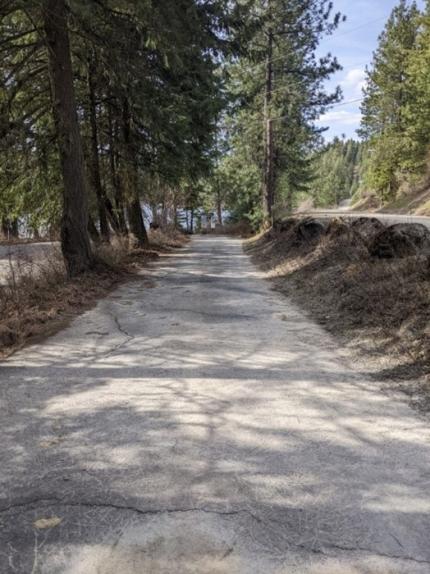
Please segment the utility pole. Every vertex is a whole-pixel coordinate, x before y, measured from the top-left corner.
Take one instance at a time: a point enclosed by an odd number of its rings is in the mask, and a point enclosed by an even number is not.
[[[274,152],[273,129],[273,122],[271,116],[271,108],[273,85],[273,40],[272,15],[272,0],[267,0],[267,7],[269,18],[269,26],[267,30],[266,76],[264,100],[264,154],[263,175],[262,198],[264,223],[273,223],[274,185]]]

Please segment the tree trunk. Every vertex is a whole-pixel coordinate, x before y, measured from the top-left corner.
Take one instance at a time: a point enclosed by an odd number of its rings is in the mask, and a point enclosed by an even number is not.
[[[1,229],[2,235],[6,240],[8,237],[8,230],[9,230],[8,226],[8,222],[6,218],[2,218],[1,221]]]
[[[120,175],[118,169],[118,165],[119,163],[117,150],[115,144],[115,140],[118,136],[116,124],[114,125],[111,106],[108,106],[108,120],[109,142],[109,155],[111,176],[111,180],[114,193],[115,211],[116,218],[118,222],[118,227],[121,234],[128,235],[128,230],[124,212],[124,202]]]
[[[265,223],[272,223],[274,198],[274,158],[273,125],[272,120],[270,117],[273,86],[273,66],[272,62],[273,56],[273,31],[271,25],[268,30],[267,37],[266,72],[266,81],[264,103],[264,152],[263,175],[263,191],[262,196],[263,217]],[[271,6],[271,0],[268,0],[269,17],[270,16]]]
[[[67,9],[64,0],[43,0],[43,16],[46,38],[52,90],[53,111],[60,157],[63,181],[63,211],[61,227],[61,245],[69,277],[75,276],[90,269],[94,262],[87,228],[88,218],[87,194],[82,147],[77,117],[67,22]]]
[[[109,242],[110,236],[106,205],[106,199],[105,192],[102,185],[100,171],[99,153],[98,132],[97,120],[95,80],[96,66],[92,55],[88,63],[88,86],[89,94],[90,116],[91,138],[91,175],[93,188],[97,199],[100,227],[100,233],[103,241]]]
[[[14,239],[18,239],[19,237],[19,225],[18,218],[15,218],[10,221],[10,234]]]
[[[19,236],[19,226],[17,218],[11,219],[7,218],[3,218],[1,222],[1,230],[4,238],[8,240],[12,238],[13,239],[17,239]]]
[[[88,220],[88,224],[87,226],[88,232],[93,242],[98,243],[100,242],[100,235],[95,224],[93,219],[90,214]]]
[[[222,213],[222,209],[221,192],[219,188],[219,184],[217,181],[217,213],[218,223],[221,227],[223,223]]]
[[[135,237],[139,247],[143,247],[147,246],[149,242],[144,223],[140,201],[138,186],[138,167],[136,153],[131,130],[131,119],[127,100],[125,100],[123,110],[123,132],[126,158],[127,180],[127,213],[131,232]]]

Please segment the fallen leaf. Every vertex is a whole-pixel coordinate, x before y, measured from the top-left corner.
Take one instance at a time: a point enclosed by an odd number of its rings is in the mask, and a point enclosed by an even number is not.
[[[55,437],[55,438],[40,442],[39,445],[42,448],[48,448],[57,444],[58,444],[64,440],[63,438],[59,437]]]
[[[41,518],[37,520],[33,523],[33,526],[38,529],[45,529],[55,527],[59,525],[62,521],[62,518],[57,517],[53,516],[55,517],[47,518]]]

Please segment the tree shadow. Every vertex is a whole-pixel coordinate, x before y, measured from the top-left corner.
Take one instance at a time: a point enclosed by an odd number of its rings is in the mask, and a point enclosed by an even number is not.
[[[211,274],[218,276],[231,272],[228,256],[241,245],[224,238],[209,238],[196,245],[199,257],[190,252],[156,267],[158,288],[145,291],[140,284],[125,286],[44,345],[30,349],[0,366],[2,413],[0,475],[0,572],[84,572],[69,566],[78,555],[87,573],[158,571],[151,561],[164,552],[170,559],[187,560],[188,570],[179,565],[163,571],[192,572],[204,555],[200,572],[233,572],[242,559],[242,572],[286,572],[293,562],[305,572],[383,572],[425,572],[430,563],[427,535],[430,528],[429,464],[430,456],[429,428],[404,402],[386,395],[342,362],[320,329],[280,302],[263,282],[251,277],[252,267],[243,259],[234,283],[200,280],[207,272],[202,262],[216,247],[219,258],[209,266]],[[60,517],[57,527],[39,530],[33,524],[41,517]],[[354,570],[337,570],[330,560],[354,557]],[[159,542],[162,537],[181,541],[183,552]],[[240,282],[245,281],[252,296],[241,297]],[[174,303],[172,287],[185,286]]]

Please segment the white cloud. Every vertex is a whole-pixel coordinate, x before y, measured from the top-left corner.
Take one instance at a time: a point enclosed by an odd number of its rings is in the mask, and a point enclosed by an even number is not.
[[[361,118],[361,114],[358,112],[353,112],[345,110],[336,110],[334,111],[330,111],[325,114],[318,119],[317,123],[329,125],[333,123],[342,124],[346,126],[359,126]]]
[[[346,75],[344,79],[340,83],[340,84],[344,91],[350,96],[360,96],[365,85],[366,81],[366,74],[364,69],[359,68],[355,68],[350,70]]]

